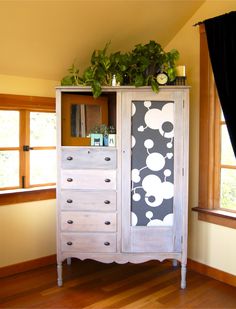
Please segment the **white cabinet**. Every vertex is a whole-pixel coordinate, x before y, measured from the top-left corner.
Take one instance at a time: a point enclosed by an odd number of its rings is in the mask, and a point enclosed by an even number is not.
[[[154,259],[158,260],[171,259],[181,261],[181,288],[186,287],[187,235],[188,188],[188,132],[189,87],[167,86],[161,88],[158,94],[154,93],[149,87],[136,88],[132,87],[103,87],[103,95],[107,100],[108,112],[108,122],[116,127],[116,147],[98,147],[86,146],[76,145],[76,137],[73,138],[73,145],[63,145],[61,137],[69,127],[67,118],[67,124],[63,125],[64,118],[62,110],[69,109],[62,104],[73,104],[73,102],[63,101],[67,94],[71,97],[81,96],[86,99],[91,92],[89,87],[57,87],[58,138],[58,175],[57,204],[58,226],[57,231],[58,285],[62,285],[62,262],[67,258],[74,257],[83,260],[88,258],[107,263],[115,262],[120,263],[132,262],[139,263]]]

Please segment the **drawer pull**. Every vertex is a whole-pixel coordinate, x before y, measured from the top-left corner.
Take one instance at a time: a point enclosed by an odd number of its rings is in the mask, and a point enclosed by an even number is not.
[[[112,159],[109,157],[105,157],[105,161],[110,161]]]
[[[69,204],[73,202],[73,200],[71,199],[67,199],[67,203],[69,203]]]
[[[110,246],[110,242],[104,242],[105,247],[106,246]]]
[[[105,179],[106,184],[107,183],[111,182],[111,180],[107,178],[108,179]]]
[[[105,221],[105,223],[104,221],[105,225],[110,225],[112,223],[109,221]]]
[[[67,178],[67,182],[73,182],[73,179],[71,178]]]
[[[67,245],[70,246],[73,244],[70,240],[68,243],[67,241]]]
[[[73,157],[69,156],[67,158],[68,161],[72,161],[73,159]]]
[[[73,224],[73,220],[68,220],[67,223],[69,224]]]
[[[110,201],[109,200],[105,200],[104,203],[106,204],[110,204]]]

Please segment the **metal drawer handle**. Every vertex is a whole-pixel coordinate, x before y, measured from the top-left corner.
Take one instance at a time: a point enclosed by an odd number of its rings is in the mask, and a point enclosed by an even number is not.
[[[71,199],[67,199],[67,203],[72,203],[74,201]]]
[[[73,220],[68,220],[67,223],[69,224],[73,224]]]
[[[73,157],[69,156],[67,158],[68,162],[69,161],[73,160]]]
[[[109,157],[105,157],[105,161],[110,161],[112,159]]]
[[[105,247],[106,246],[110,246],[110,242],[104,242]]]
[[[105,179],[106,184],[107,183],[111,182],[111,180],[109,179]]]
[[[110,225],[112,223],[109,221],[105,221],[105,223],[104,221],[105,225]]]
[[[67,245],[71,246],[73,244],[70,240],[68,243],[67,241]]]
[[[67,182],[73,182],[73,179],[71,178],[67,178]]]
[[[109,200],[105,200],[104,203],[106,204],[110,204],[110,201]]]

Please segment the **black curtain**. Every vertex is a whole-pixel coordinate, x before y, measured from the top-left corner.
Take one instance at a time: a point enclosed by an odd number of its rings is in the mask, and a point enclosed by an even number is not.
[[[229,13],[209,19],[204,21],[208,44],[209,53],[213,70],[215,81],[225,120],[229,133],[235,156],[236,156],[236,111],[235,113],[236,105],[236,12],[234,11]]]

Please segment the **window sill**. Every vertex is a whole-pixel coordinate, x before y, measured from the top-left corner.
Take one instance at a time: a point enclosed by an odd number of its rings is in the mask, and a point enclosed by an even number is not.
[[[231,228],[236,228],[236,213],[222,210],[214,210],[206,209],[198,207],[195,207],[191,210],[198,212],[198,219],[202,221],[206,221],[207,222],[224,226]]]
[[[12,204],[22,203],[36,201],[52,199],[56,199],[56,191],[55,186],[51,186],[49,187],[40,187],[28,189],[20,189],[14,190],[0,191],[0,206],[2,206]]]

